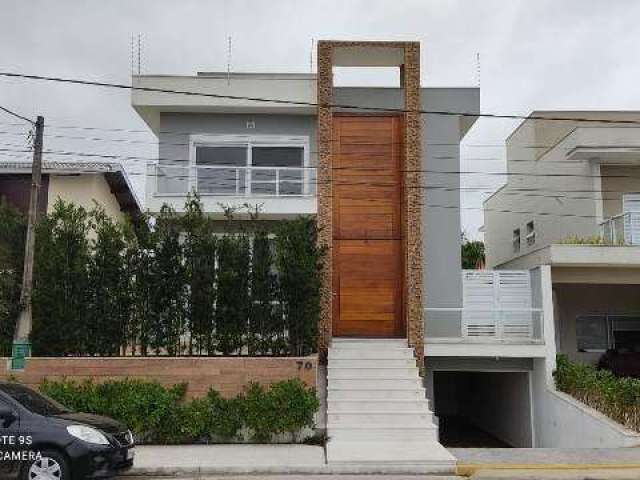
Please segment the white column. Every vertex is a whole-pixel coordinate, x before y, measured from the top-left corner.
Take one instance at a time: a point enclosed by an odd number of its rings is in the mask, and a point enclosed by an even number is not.
[[[553,386],[553,379],[552,374],[556,367],[556,339],[553,295],[551,265],[541,265],[540,268],[541,295],[543,315],[543,332],[546,352],[545,363],[547,385]]]

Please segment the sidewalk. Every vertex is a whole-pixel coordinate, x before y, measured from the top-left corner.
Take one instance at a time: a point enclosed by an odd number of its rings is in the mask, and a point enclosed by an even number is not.
[[[182,477],[224,474],[302,474],[306,475],[339,474],[416,474],[438,473],[465,475],[484,480],[514,478],[574,478],[578,472],[589,472],[589,478],[607,478],[599,476],[604,472],[614,478],[640,478],[640,448],[590,449],[448,449],[457,459],[456,472],[436,472],[427,465],[405,465],[397,464],[375,465],[327,465],[324,448],[320,446],[282,444],[278,445],[227,444],[223,445],[154,446],[137,446],[134,467],[122,478],[164,476]],[[553,472],[556,476],[549,476]]]
[[[326,467],[323,447],[304,445],[264,445],[226,444],[220,445],[156,446],[137,446],[134,467],[128,472],[127,476],[142,475],[206,474],[227,473],[309,473],[322,472]]]
[[[622,475],[624,470],[630,471],[636,468],[636,475],[640,468],[640,448],[626,448],[578,449],[532,448],[452,448],[448,449],[457,459],[457,474],[470,475],[476,473],[473,478],[509,478],[509,474],[515,478],[516,471],[530,470],[561,471],[606,471],[610,472],[617,471]],[[488,471],[493,472],[489,476]],[[567,472],[567,478],[571,477]]]
[[[313,475],[340,474],[392,474],[421,475],[438,473],[440,480],[451,478],[445,475],[455,475],[454,468],[447,472],[429,465],[390,464],[330,465],[326,464],[325,449],[319,446],[282,444],[276,445],[227,444],[222,445],[154,446],[136,446],[136,455],[133,468],[119,478],[123,480],[142,477],[146,478],[157,477],[198,478],[202,476],[228,474],[240,475],[244,474]]]

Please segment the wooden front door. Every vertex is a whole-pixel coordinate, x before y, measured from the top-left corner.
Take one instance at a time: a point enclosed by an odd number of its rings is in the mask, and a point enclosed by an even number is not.
[[[401,216],[403,148],[402,118],[394,116],[348,116],[336,115],[333,120],[332,171],[333,194],[333,336],[385,337],[403,336],[403,303],[402,220]]]

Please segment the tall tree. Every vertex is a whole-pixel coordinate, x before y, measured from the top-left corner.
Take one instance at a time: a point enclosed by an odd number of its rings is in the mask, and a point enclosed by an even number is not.
[[[190,335],[188,348],[190,354],[196,352],[200,354],[212,354],[215,348],[213,341],[213,337],[215,321],[216,283],[216,237],[213,235],[211,221],[204,215],[199,197],[196,195],[188,198],[185,207],[185,214],[182,220],[185,234],[184,251],[185,263],[188,286],[187,316]]]
[[[11,346],[17,317],[20,311],[19,307],[21,280],[23,266],[25,237],[26,233],[26,219],[23,214],[3,199],[0,199],[0,355],[8,357],[11,353]]]
[[[146,214],[141,220],[125,229],[125,235],[127,239],[127,247],[125,253],[125,261],[128,274],[132,312],[126,332],[127,338],[127,343],[133,354],[148,355],[151,338],[151,321],[152,313],[151,294],[154,288],[153,269],[155,250],[155,235],[150,226],[150,218]]]
[[[468,239],[464,233],[462,237],[461,253],[462,269],[479,269],[484,267],[485,263],[485,247],[483,241],[473,241]]]
[[[45,356],[50,355],[79,354],[86,352],[86,339],[84,325],[91,320],[87,314],[87,298],[89,249],[88,234],[89,230],[88,213],[84,208],[58,199],[51,213],[42,219],[38,226],[36,249],[36,259],[34,272],[33,317],[32,341],[34,354]]]
[[[242,353],[242,348],[245,344],[248,327],[248,318],[250,305],[249,288],[250,256],[250,246],[248,237],[243,229],[239,232],[233,230],[233,210],[225,208],[225,215],[227,219],[227,230],[223,236],[218,239],[217,245],[218,261],[216,307],[215,317],[217,350],[226,355]]]
[[[149,327],[150,345],[156,353],[166,353],[170,355],[175,355],[183,352],[182,337],[185,331],[186,286],[187,282],[183,256],[183,247],[180,239],[181,233],[181,226],[175,211],[164,204],[156,221],[155,232],[156,243],[154,260],[152,266],[153,287],[150,292],[151,314]]]
[[[92,254],[88,266],[88,307],[90,320],[87,324],[87,354],[117,355],[125,342],[125,333],[131,313],[131,297],[127,266],[125,261],[126,245],[123,227],[106,214],[103,207],[96,205],[91,214],[94,233],[91,243]]]
[[[276,303],[276,277],[274,271],[274,260],[272,250],[272,243],[266,230],[259,224],[253,237],[252,262],[250,277],[250,295],[251,293],[248,345],[248,354],[274,354],[277,350],[278,335],[282,330],[282,322],[278,322]]]
[[[318,245],[318,234],[317,225],[314,218],[308,217],[301,217],[294,220],[279,223],[276,240],[277,246],[277,260],[280,302],[287,324],[287,329],[289,337],[289,354],[294,355],[305,355],[315,350],[317,339],[317,328],[320,310],[320,288],[321,282],[320,275],[325,253]]]

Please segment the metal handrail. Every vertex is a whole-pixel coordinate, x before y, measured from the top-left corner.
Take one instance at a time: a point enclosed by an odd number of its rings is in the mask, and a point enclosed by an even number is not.
[[[302,197],[315,195],[315,176],[311,174],[316,171],[316,167],[259,166],[209,165],[186,166],[172,165],[164,165],[154,164],[156,180],[156,192],[160,192],[158,179],[163,177],[167,180],[176,179],[183,179],[177,191],[161,193],[174,194],[186,193],[190,191],[196,191],[205,195],[230,196],[241,196]],[[225,179],[228,183],[220,183],[213,186],[223,190],[222,185],[233,191],[208,191],[200,187],[198,173],[206,171],[223,171],[234,172],[233,178]],[[254,188],[260,185],[274,185],[273,193],[267,192],[254,193]],[[283,193],[283,185],[301,185],[299,193]],[[273,172],[273,178],[263,179],[255,179],[254,172]],[[159,169],[172,170],[185,170],[185,175],[160,174]],[[297,177],[287,177],[286,173],[298,173]],[[215,177],[209,180],[215,181]]]

